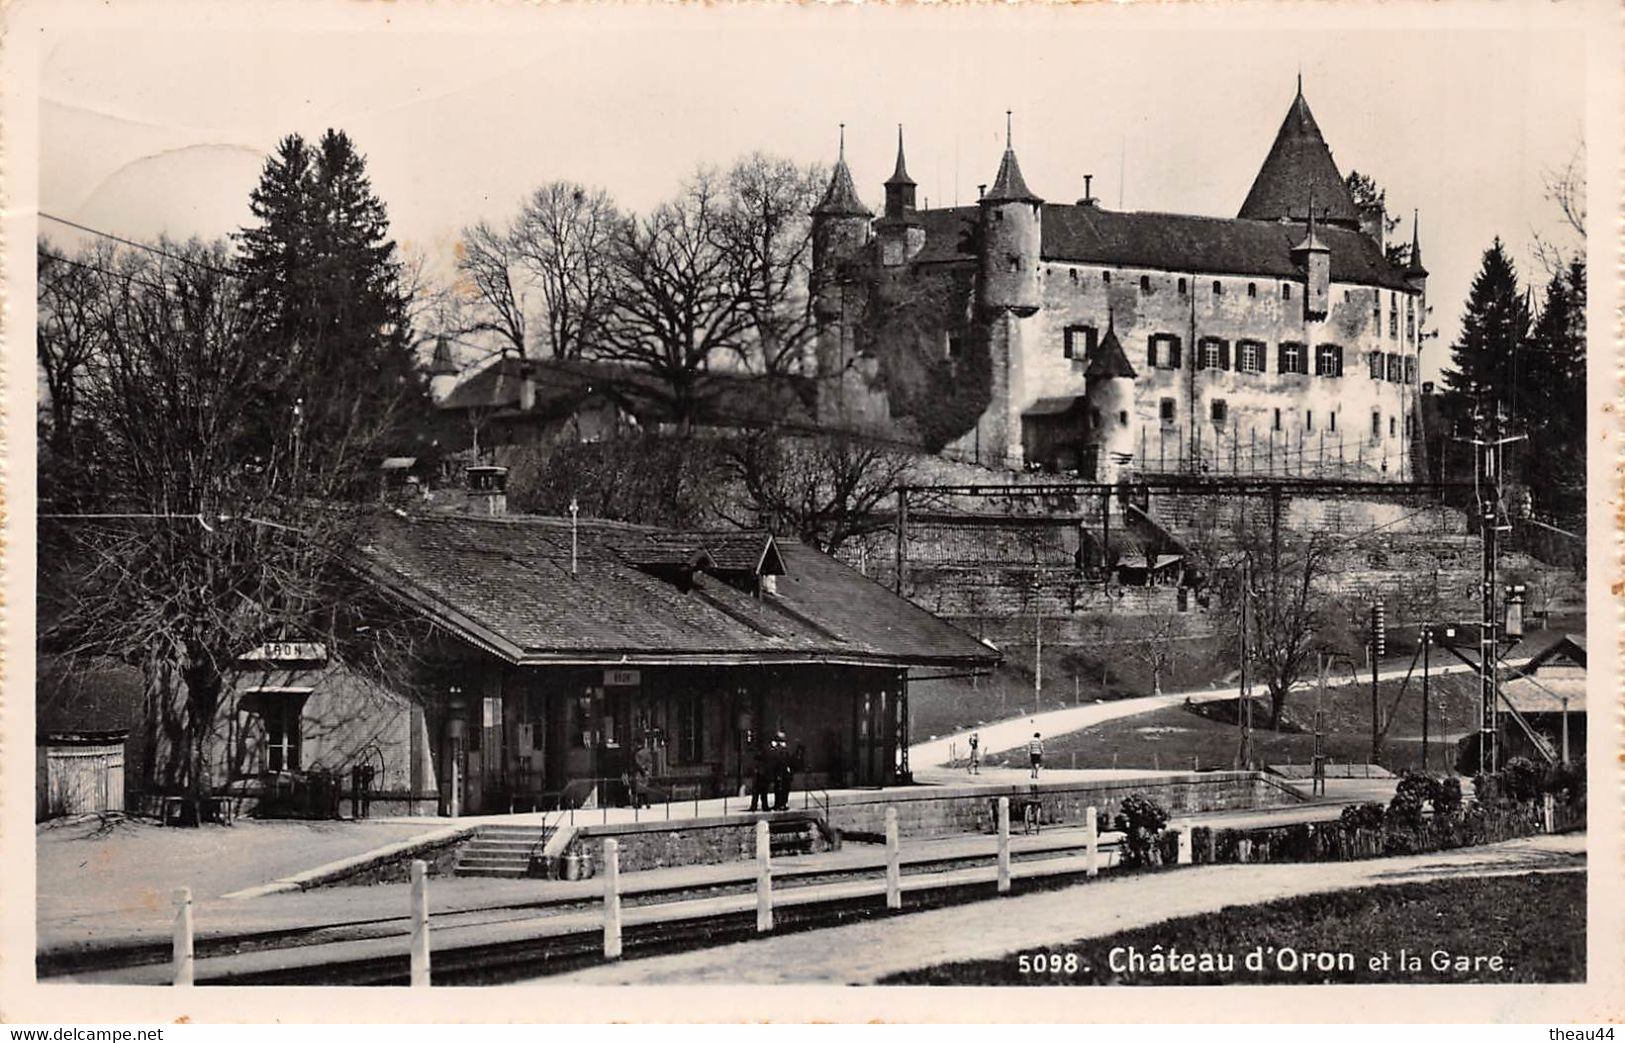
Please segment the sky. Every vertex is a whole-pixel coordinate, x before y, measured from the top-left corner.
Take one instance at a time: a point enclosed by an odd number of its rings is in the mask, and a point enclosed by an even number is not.
[[[878,211],[901,123],[923,206],[972,201],[997,170],[1008,110],[1027,183],[1051,202],[1081,197],[1086,172],[1104,206],[1228,216],[1237,211],[1293,97],[1297,75],[1343,174],[1355,168],[1378,180],[1408,239],[1412,208],[1419,210],[1437,346],[1449,344],[1483,250],[1500,235],[1526,278],[1546,279],[1530,249],[1537,233],[1573,247],[1543,189],[1549,172],[1565,165],[1585,138],[1586,49],[1583,35],[1549,15],[1552,5],[1501,7],[1499,20],[1392,16],[1398,5],[1302,8],[1285,6],[1198,12],[1081,7],[880,8],[864,7],[587,7],[402,9],[385,24],[374,16],[312,29],[307,15],[256,22],[180,15],[46,29],[39,55],[40,210],[129,238],[221,236],[248,222],[247,197],[280,136],[344,128],[361,149],[398,241],[449,273],[460,229],[478,220],[505,221],[532,188],[559,177],[605,187],[625,208],[646,209],[672,193],[687,171],[759,149],[807,162],[834,160],[838,124],[846,123],[847,157],[861,194]],[[81,237],[47,220],[40,229],[66,245]],[[1445,351],[1430,346],[1424,371],[1435,375]]]

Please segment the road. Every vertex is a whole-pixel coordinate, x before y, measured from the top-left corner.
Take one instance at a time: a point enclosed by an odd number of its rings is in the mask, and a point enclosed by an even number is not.
[[[871,984],[888,975],[949,961],[995,959],[1019,951],[1064,944],[1234,905],[1365,886],[1454,878],[1584,870],[1585,834],[1530,837],[1495,845],[1421,855],[1334,863],[1222,865],[1123,877],[1104,876],[1092,883],[677,954],[602,965],[539,980],[544,984],[609,985]]]
[[[1015,749],[1024,745],[1035,731],[1047,737],[1069,733],[1113,720],[1134,716],[1170,706],[1239,698],[1239,686],[1175,692],[1067,707],[989,724],[975,729],[980,735],[983,755]],[[964,757],[970,730],[910,746],[910,762],[917,769],[948,765],[954,750]],[[1404,666],[1378,670],[1379,680],[1401,680],[1408,672]],[[1470,672],[1466,665],[1457,663],[1433,667],[1434,675]],[[1295,686],[1296,690],[1308,689],[1310,685],[1306,682]]]

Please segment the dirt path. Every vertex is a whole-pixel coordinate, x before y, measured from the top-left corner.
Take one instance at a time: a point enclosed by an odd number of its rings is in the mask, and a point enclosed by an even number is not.
[[[1013,750],[1024,745],[1035,730],[1047,737],[1069,733],[1120,718],[1134,716],[1188,701],[1197,703],[1239,698],[1239,686],[1169,693],[1067,707],[989,724],[978,728],[983,755]],[[965,757],[969,731],[965,731],[910,746],[910,761],[918,769],[949,764],[952,752]],[[1403,666],[1378,671],[1380,680],[1402,679],[1407,671]],[[1434,676],[1467,671],[1467,666],[1450,664],[1434,669]],[[1297,687],[1309,687],[1307,681]]]
[[[1535,871],[1572,871],[1585,868],[1584,834],[1530,838],[1489,846],[1423,855],[1342,863],[1215,866],[1101,880],[1083,885],[685,953],[599,966],[541,981],[545,984],[871,984],[886,975],[951,960],[993,959],[1021,950],[1103,935],[1227,906],[1364,886],[1468,876],[1476,877]]]

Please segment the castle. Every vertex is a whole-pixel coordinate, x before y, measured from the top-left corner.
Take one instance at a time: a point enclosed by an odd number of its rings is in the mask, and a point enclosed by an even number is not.
[[[1302,93],[1302,84],[1236,218],[1112,211],[1087,194],[1073,204],[1047,202],[1028,187],[1009,139],[994,181],[974,205],[919,210],[900,139],[879,219],[859,200],[842,148],[827,190],[813,213],[813,295],[820,423],[832,427],[890,427],[936,451],[992,466],[1053,470],[1110,482],[1129,474],[1254,474],[1406,480],[1420,477],[1419,357],[1427,287],[1415,222],[1409,252],[1385,250],[1382,206],[1357,207]]]

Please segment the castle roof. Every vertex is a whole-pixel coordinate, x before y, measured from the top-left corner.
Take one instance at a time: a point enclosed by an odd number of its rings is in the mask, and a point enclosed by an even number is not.
[[[903,185],[912,186],[916,184],[910,177],[906,170],[902,132],[901,126],[899,126],[897,155],[894,174],[884,183],[889,186],[896,185]]]
[[[1015,201],[1041,203],[1042,199],[1032,192],[1025,183],[1013,148],[1006,148],[994,184],[982,199],[983,203],[1010,202]]]
[[[822,199],[812,213],[816,216],[851,216],[872,217],[872,212],[861,201],[855,189],[851,173],[843,158],[837,159],[830,182]]]
[[[1306,224],[1151,212],[1124,212],[1070,204],[1045,204],[1042,213],[1041,258],[1050,261],[1214,275],[1251,275],[1265,278],[1296,279],[1303,273],[1292,252],[1306,234]],[[1400,290],[1409,289],[1402,271],[1387,260],[1374,242],[1356,230],[1316,223],[1315,235],[1330,252],[1332,281]],[[916,216],[926,231],[926,241],[915,263],[974,262],[978,211],[974,206],[917,211]]]
[[[1413,238],[1406,268],[1406,274],[1415,277],[1426,277],[1428,273],[1427,269],[1423,266],[1419,235],[1419,215],[1413,211]]]
[[[1356,229],[1359,225],[1359,212],[1303,95],[1300,82],[1299,89],[1279,130],[1272,146],[1238,214],[1240,218],[1262,220],[1300,219],[1305,215],[1311,193],[1318,201],[1318,208],[1326,221]]]
[[[450,375],[456,375],[459,371],[452,357],[450,343],[447,338],[442,336],[438,338],[428,372],[429,376]]]
[[[1127,358],[1112,326],[1109,325],[1105,334],[1091,357],[1085,373],[1085,380],[1125,377],[1133,380],[1137,375]]]

